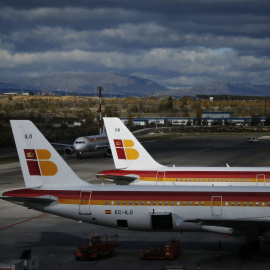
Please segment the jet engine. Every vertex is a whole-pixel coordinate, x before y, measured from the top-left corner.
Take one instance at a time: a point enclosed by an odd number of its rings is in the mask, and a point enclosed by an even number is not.
[[[108,147],[105,152],[106,156],[108,157],[112,157],[112,152],[110,147]]]
[[[67,147],[64,151],[64,153],[68,156],[72,155],[73,151],[74,152],[73,148],[69,147]]]

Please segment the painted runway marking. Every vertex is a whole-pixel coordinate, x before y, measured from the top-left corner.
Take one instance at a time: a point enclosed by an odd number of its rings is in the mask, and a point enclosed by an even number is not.
[[[42,214],[35,217],[24,220],[10,225],[6,226],[2,228],[0,228],[0,231],[11,228],[12,227],[20,224],[23,223],[39,218],[43,217],[49,214],[47,213],[43,214]]]

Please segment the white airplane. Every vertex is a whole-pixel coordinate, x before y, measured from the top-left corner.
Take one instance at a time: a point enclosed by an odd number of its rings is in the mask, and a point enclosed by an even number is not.
[[[110,147],[105,129],[104,128],[102,134],[98,135],[86,136],[77,138],[72,145],[67,144],[53,143],[51,144],[54,145],[58,145],[67,146],[64,150],[64,152],[67,156],[71,156],[75,151],[77,158],[81,158],[83,153],[86,152],[96,152],[102,150],[104,151],[104,156],[107,157],[111,157],[111,152]]]
[[[164,166],[156,162],[127,128],[119,118],[104,118],[104,121],[116,169],[98,172],[97,177],[101,179],[113,181],[117,184],[148,185],[190,185],[195,186],[197,185],[206,186],[270,186],[270,168],[262,167],[174,167]]]
[[[194,231],[212,232],[226,234],[245,235],[247,243],[240,250],[240,256],[249,258],[252,254],[252,245],[258,244],[258,236],[263,236],[266,241],[270,241],[270,187],[226,187],[192,186],[120,186],[114,185],[96,186],[86,183],[76,175],[31,121],[23,120],[13,120],[11,124],[20,161],[26,188],[4,192],[0,198],[28,208],[68,218],[93,224],[123,229],[147,231],[175,231],[179,232]],[[127,152],[128,157],[133,157],[138,154],[132,150]],[[125,147],[132,147],[128,142],[124,142]],[[146,156],[145,163],[149,162]]]

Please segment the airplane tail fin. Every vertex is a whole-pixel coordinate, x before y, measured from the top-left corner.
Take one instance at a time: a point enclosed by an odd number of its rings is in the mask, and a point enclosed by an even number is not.
[[[148,168],[158,168],[163,166],[156,162],[139,142],[123,123],[119,118],[111,117],[104,117],[104,121],[112,153],[116,169],[131,168],[141,168],[139,169]]]
[[[72,170],[42,134],[32,122],[27,120],[10,120],[20,162],[26,187],[28,188],[49,187],[49,188],[56,187],[85,186],[89,184],[80,179]]]

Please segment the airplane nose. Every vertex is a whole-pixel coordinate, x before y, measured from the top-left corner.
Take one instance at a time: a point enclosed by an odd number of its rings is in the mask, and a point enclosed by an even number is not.
[[[85,150],[86,146],[86,142],[85,142],[84,138],[79,138],[73,143],[73,147],[76,152],[86,151]]]

